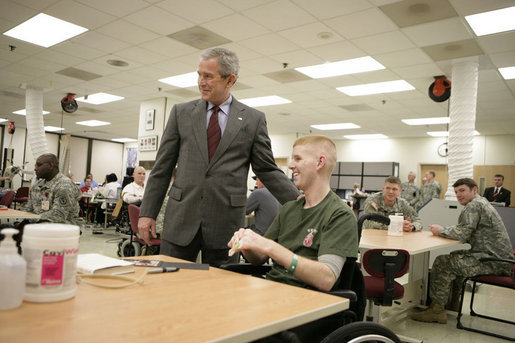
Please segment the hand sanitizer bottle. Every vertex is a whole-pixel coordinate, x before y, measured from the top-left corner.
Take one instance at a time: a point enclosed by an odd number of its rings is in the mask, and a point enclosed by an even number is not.
[[[19,307],[20,306],[24,296],[26,273],[26,262],[24,258],[18,254],[18,249],[12,235],[18,234],[18,230],[14,229],[3,229],[2,232],[5,236],[4,240],[0,244],[0,310],[7,310]]]

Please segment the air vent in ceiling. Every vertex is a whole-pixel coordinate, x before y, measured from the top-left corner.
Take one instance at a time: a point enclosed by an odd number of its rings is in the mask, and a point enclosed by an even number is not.
[[[456,12],[448,0],[405,0],[378,7],[391,19],[391,20],[401,28],[440,20],[457,16]]]
[[[71,67],[55,72],[58,74],[78,79],[86,81],[89,81],[98,78],[102,77],[102,75],[97,74],[93,73],[83,70]]]
[[[199,26],[195,26],[190,28],[173,33],[167,36],[168,37],[198,49],[206,49],[212,47],[218,46],[232,42],[226,38],[206,29]]]

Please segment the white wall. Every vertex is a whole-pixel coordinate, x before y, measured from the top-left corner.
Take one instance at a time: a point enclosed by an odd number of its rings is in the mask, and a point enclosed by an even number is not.
[[[70,167],[73,178],[75,182],[79,182],[83,181],[86,175],[87,171],[87,160],[88,142],[88,138],[71,137],[69,145],[70,155]]]
[[[160,145],[162,136],[164,129],[166,114],[167,98],[156,98],[158,99],[153,99],[142,102],[140,106],[140,116],[138,132],[138,140],[142,137],[156,135],[158,136],[158,146]],[[154,130],[146,130],[145,124],[145,120],[146,112],[151,109],[155,109]],[[155,160],[157,150],[153,151],[138,151],[138,161],[143,160]]]
[[[94,140],[92,146],[91,171],[96,182],[100,184],[103,183],[106,175],[114,172],[120,182],[122,180],[125,173],[125,169],[122,164],[124,148],[124,144]]]

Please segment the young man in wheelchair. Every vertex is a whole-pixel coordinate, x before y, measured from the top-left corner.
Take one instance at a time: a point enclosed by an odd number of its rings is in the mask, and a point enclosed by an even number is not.
[[[230,253],[241,252],[252,264],[261,265],[270,258],[274,261],[271,271],[266,275],[267,279],[302,287],[312,288],[322,291],[328,291],[332,289],[339,277],[346,258],[356,258],[358,250],[357,221],[352,211],[330,188],[330,177],[336,162],[336,147],[333,141],[326,137],[313,135],[300,138],[293,144],[292,160],[289,167],[293,172],[295,186],[304,192],[304,197],[285,204],[263,237],[250,229],[241,229],[235,232],[228,245],[231,249]]]

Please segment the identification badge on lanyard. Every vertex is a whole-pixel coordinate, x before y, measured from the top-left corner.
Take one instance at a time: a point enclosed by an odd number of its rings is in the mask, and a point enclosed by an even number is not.
[[[41,205],[41,209],[47,211],[49,210],[49,201],[47,200],[42,200]]]

